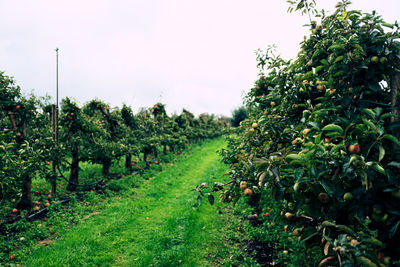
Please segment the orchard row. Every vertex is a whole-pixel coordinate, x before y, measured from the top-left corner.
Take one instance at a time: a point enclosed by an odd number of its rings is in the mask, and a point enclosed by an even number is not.
[[[158,153],[173,152],[185,148],[189,143],[222,135],[228,125],[226,120],[204,113],[196,117],[186,109],[179,115],[168,116],[164,104],[158,103],[147,109],[143,109],[135,115],[129,106],[111,108],[108,104],[96,99],[89,102],[81,107],[69,98],[62,99],[60,111],[56,112],[55,106],[47,104],[45,99],[41,99],[34,96],[27,97],[22,95],[20,87],[16,85],[13,79],[0,72],[0,204],[7,204],[19,209],[30,209],[33,205],[31,197],[31,188],[32,180],[36,177],[45,177],[52,185],[52,193],[55,194],[57,180],[61,173],[67,170],[70,174],[68,178],[68,190],[75,190],[79,185],[79,162],[88,162],[101,164],[103,175],[107,177],[111,175],[110,168],[113,162],[118,161],[124,158],[127,173],[131,173],[139,158],[147,162],[150,155],[157,162]],[[15,203],[9,203],[12,198]]]
[[[292,9],[298,9],[304,13],[317,14],[321,22],[311,21],[309,27],[312,34],[301,43],[300,52],[295,60],[287,61],[273,54],[273,50],[259,51],[257,55],[260,75],[246,98],[248,117],[239,128],[239,138],[232,139],[228,150],[223,152],[226,161],[232,168],[231,175],[232,181],[225,191],[224,200],[229,201],[245,195],[256,216],[271,208],[267,215],[250,218],[264,223],[257,237],[269,246],[276,248],[276,236],[283,232],[293,232],[293,238],[306,247],[306,253],[299,254],[295,247],[285,243],[281,245],[283,251],[292,251],[291,256],[281,254],[281,259],[293,258],[292,265],[299,266],[301,258],[309,259],[308,265],[329,266],[383,266],[400,260],[400,144],[399,140],[400,130],[400,41],[399,24],[387,24],[376,14],[363,14],[359,11],[347,11],[349,1],[341,1],[337,6],[337,10],[330,16],[313,8],[313,1],[292,1]],[[223,189],[217,183],[211,191]],[[269,234],[277,228],[275,237]]]

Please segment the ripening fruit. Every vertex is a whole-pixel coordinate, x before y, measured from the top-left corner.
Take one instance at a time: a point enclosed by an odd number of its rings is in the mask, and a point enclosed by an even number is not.
[[[39,201],[35,201],[34,205],[35,204],[36,205],[40,205],[41,203]]]
[[[324,138],[324,142],[327,143],[331,142],[330,141],[330,138]]]
[[[321,203],[325,204],[329,202],[330,200],[329,195],[325,193],[319,193],[318,198]]]
[[[358,144],[351,144],[353,145],[349,145],[348,149],[351,154],[357,154],[361,152],[360,145]]]
[[[311,60],[307,62],[306,65],[306,66],[310,67],[312,65],[312,61]]]
[[[325,86],[323,85],[319,85],[315,88],[317,88],[317,90],[321,91],[325,90]]]
[[[378,56],[375,56],[371,57],[371,62],[376,63],[380,62],[379,61],[379,57]]]
[[[275,106],[277,104],[273,101],[270,102],[271,107]]]
[[[35,206],[34,209],[36,211],[38,211],[40,209],[39,206]]]
[[[307,135],[311,130],[307,128],[302,131],[303,135]]]
[[[46,161],[46,165],[50,165],[52,163],[50,161]]]
[[[286,219],[291,220],[293,218],[293,214],[289,212],[286,212],[285,215]]]
[[[351,201],[354,197],[352,193],[350,192],[346,192],[343,197],[343,200],[346,202]]]
[[[297,236],[299,233],[298,229],[297,228],[293,230],[293,235]]]
[[[254,193],[253,192],[251,189],[247,188],[244,190],[244,195],[249,196],[250,196]]]
[[[15,208],[11,211],[14,213],[17,213],[18,211],[19,210]]]
[[[247,187],[247,182],[245,181],[241,181],[240,184],[240,188],[242,189],[246,189]]]
[[[254,122],[252,125],[252,128],[257,128],[258,127],[258,123]]]
[[[9,257],[11,260],[15,258],[17,256],[14,254],[10,254]]]

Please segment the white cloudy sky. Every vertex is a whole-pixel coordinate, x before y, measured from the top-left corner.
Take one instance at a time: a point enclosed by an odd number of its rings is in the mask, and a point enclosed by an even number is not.
[[[3,0],[0,7],[0,70],[13,77],[26,93],[32,91],[37,95],[49,95],[55,98],[55,47],[60,48],[60,98],[67,96],[73,97],[81,104],[96,97],[117,107],[124,103],[130,105],[136,110],[140,107],[147,107],[159,101],[166,103],[169,112],[179,112],[185,107],[196,114],[203,112],[230,115],[232,109],[241,104],[243,95],[252,85],[257,73],[254,50],[276,44],[281,55],[288,59],[296,56],[300,42],[308,32],[302,25],[307,23],[307,18],[297,14],[286,14],[288,6],[285,0],[106,0]],[[389,23],[399,19],[400,0],[353,0],[352,8],[370,12],[376,9]],[[319,0],[319,6],[332,11],[336,0]]]

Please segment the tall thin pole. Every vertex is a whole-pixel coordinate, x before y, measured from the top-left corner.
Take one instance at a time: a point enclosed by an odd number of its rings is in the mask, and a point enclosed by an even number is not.
[[[59,49],[57,48],[55,49],[56,53],[56,141],[58,141],[58,122],[59,104],[59,83],[58,66],[58,53]]]
[[[55,49],[56,53],[56,105],[58,110],[58,104],[59,106],[58,100],[59,102],[58,95],[58,53],[59,49],[57,48]]]
[[[59,49],[57,48],[55,49],[56,53],[56,105],[52,105],[52,121],[53,139],[57,144],[58,140],[58,108],[59,104],[58,85],[58,53]],[[51,183],[52,187],[52,194],[56,194],[57,177],[56,172],[57,165],[57,160],[53,160],[52,165],[53,179]]]

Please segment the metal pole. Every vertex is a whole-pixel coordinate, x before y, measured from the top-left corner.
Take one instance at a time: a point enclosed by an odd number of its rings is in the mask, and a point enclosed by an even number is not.
[[[58,53],[59,49],[57,48],[55,49],[56,53],[56,104],[58,110]]]
[[[58,66],[58,53],[59,49],[57,48],[55,49],[56,53],[56,141],[58,141],[58,123],[59,105],[59,89]]]

